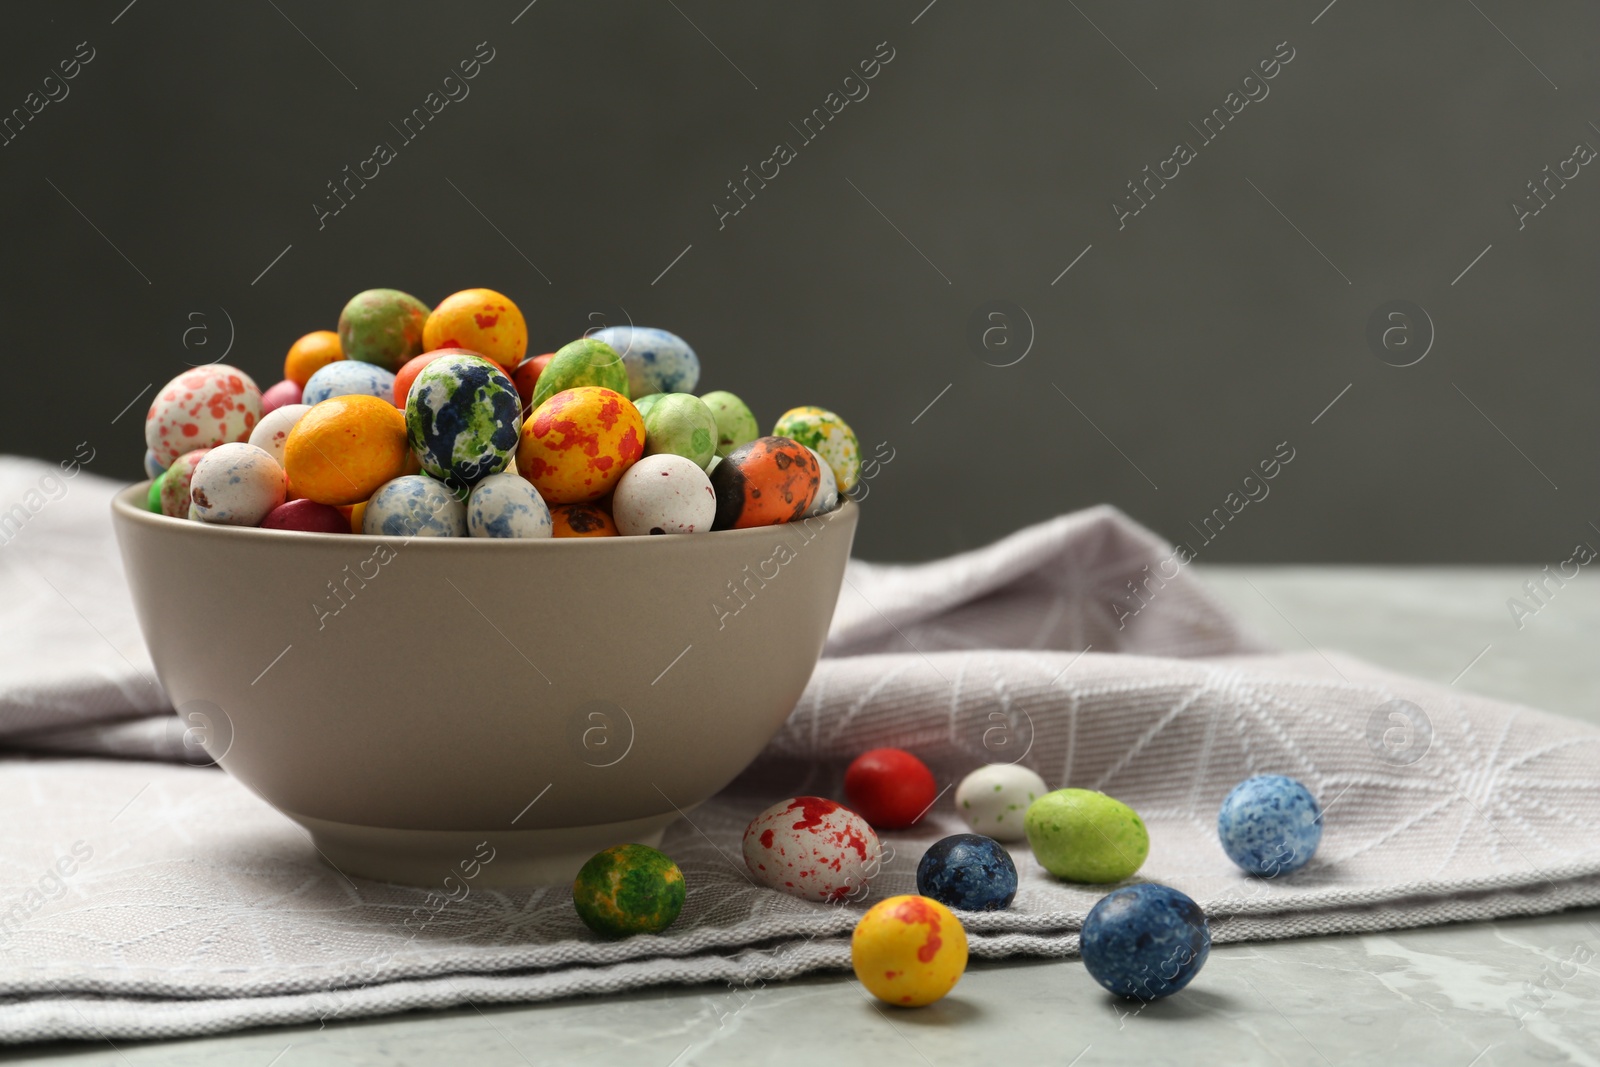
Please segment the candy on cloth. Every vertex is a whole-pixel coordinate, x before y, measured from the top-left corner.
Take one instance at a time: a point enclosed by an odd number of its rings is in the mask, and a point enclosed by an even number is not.
[[[858,482],[861,465],[859,442],[855,433],[836,413],[818,407],[804,406],[790,409],[777,419],[772,435],[791,438],[815,451],[833,471],[839,491],[849,493]]]
[[[1156,883],[1142,883],[1115,890],[1097,902],[1085,919],[1080,936],[1080,948],[1086,970],[1102,987],[1119,996],[1147,1001],[1171,995],[1185,987],[1201,969],[1209,954],[1211,937],[1206,916],[1198,904],[1182,892]]]
[[[552,504],[587,502],[604,496],[643,454],[644,425],[635,408],[625,397],[607,388],[584,386],[558,392],[536,408],[524,423],[516,457],[518,472],[536,486],[542,496]]]
[[[710,409],[698,398],[688,393],[650,394],[651,403],[641,411],[646,432],[645,455],[668,453],[686,457],[703,469],[715,458],[718,428]]]
[[[424,475],[404,475],[382,485],[366,503],[362,516],[362,533],[395,537],[432,537],[467,536],[466,505],[442,483]]]
[[[467,502],[468,535],[475,537],[512,538],[549,538],[552,534],[551,514],[548,507],[531,483],[514,472],[506,472],[485,477],[473,488]]]
[[[604,388],[628,397],[627,374],[619,355],[609,345],[591,338],[581,338],[560,348],[539,376],[531,401],[531,406],[537,408],[553,395],[561,391],[587,386]]]
[[[248,442],[268,452],[281,466],[284,462],[284,448],[290,431],[303,415],[311,410],[311,406],[298,403],[280,407],[264,415],[251,434]]]
[[[712,412],[718,426],[717,457],[725,457],[735,449],[755,440],[760,436],[759,424],[750,409],[739,397],[728,391],[714,391],[705,394],[700,398]]]
[[[812,901],[836,901],[865,893],[870,880],[878,873],[882,849],[877,835],[860,815],[828,799],[803,795],[780,802],[764,810],[749,823],[743,835],[742,849],[745,862],[757,883]]]
[[[1231,860],[1248,873],[1269,877],[1296,871],[1311,860],[1320,842],[1323,830],[1322,811],[1314,796],[1300,781],[1281,775],[1262,775],[1249,778],[1235,786],[1220,806],[1217,823],[1219,840]]]
[[[145,426],[145,442],[157,461],[167,466],[185,452],[226,443],[246,441],[261,415],[261,395],[256,383],[244,372],[224,364],[212,364],[186,370],[160,388],[148,411]]]
[[[291,346],[285,358],[283,374],[284,378],[304,387],[314,373],[330,363],[344,359],[338,336],[334,331],[322,330],[303,335]]]
[[[196,466],[190,484],[190,511],[193,517],[208,523],[254,527],[285,500],[287,484],[283,469],[261,448],[243,442],[230,442],[208,450]]]
[[[964,973],[968,958],[968,940],[960,922],[945,905],[923,896],[902,895],[887,898],[869,909],[855,927],[851,940],[851,963],[858,979],[877,999],[900,1007],[919,1007],[939,1000],[951,991]]]
[[[311,408],[295,422],[284,445],[284,466],[296,494],[329,505],[347,505],[369,498],[378,487],[403,473],[408,458],[405,419],[394,406],[382,398],[360,395],[335,397]]]
[[[952,908],[971,911],[1001,910],[1012,904],[1018,885],[1018,877],[1014,861],[1005,847],[992,838],[976,834],[960,834],[944,838],[929,847],[919,862],[916,876],[918,892]]]
[[[200,460],[211,449],[201,448],[184,454],[176,459],[160,479],[160,510],[163,515],[179,518],[187,518],[189,514],[192,476]]]
[[[1067,788],[1045,794],[1030,805],[1024,817],[1026,836],[1037,860],[1050,873],[1071,881],[1096,884],[1114,883],[1132,876],[1148,857],[1149,837],[1144,823],[1131,807],[1102,793],[1085,789]]]
[[[987,765],[970,773],[960,782],[955,792],[955,805],[962,817],[975,832],[987,835],[1001,841],[1020,841],[1026,838],[1024,817],[1030,805],[1049,791],[1043,779],[1033,771],[1017,764],[1000,763]]]
[[[694,351],[681,337],[662,329],[631,326],[612,326],[595,331],[591,337],[608,345],[620,355],[626,368],[631,398],[636,399],[653,393],[690,393],[698,383],[701,365]]]
[[[716,510],[716,500],[708,477],[695,462],[678,454],[646,455],[623,474],[613,493],[612,512],[617,529],[623,535],[684,534],[710,531]]]
[[[328,365],[314,373],[302,392],[301,402],[312,406],[334,397],[349,395],[366,395],[379,397],[392,404],[394,396],[395,376],[390,370],[368,363],[348,361],[339,361]]]
[[[677,918],[685,902],[686,890],[683,873],[671,859],[654,848],[638,844],[623,844],[601,851],[586,862],[576,877],[572,888],[573,902],[578,915],[591,930],[605,937],[620,937],[644,933],[657,933],[667,928]]]
[[[836,478],[831,468],[814,449],[808,449],[818,464],[820,479],[818,488],[811,506],[807,511],[805,517],[811,517],[831,512],[838,506],[840,499]],[[714,466],[719,461],[719,457],[713,457],[711,462]]]
[[[453,293],[440,302],[427,317],[423,329],[423,349],[462,348],[482,355],[494,361],[509,372],[521,362],[527,351],[528,333],[523,315],[515,303],[499,292],[482,287]]]
[[[286,379],[276,383],[262,393],[261,408],[262,417],[279,408],[301,403],[303,390],[301,385]]]
[[[349,534],[351,530],[349,521],[339,508],[306,499],[298,499],[285,502],[269,512],[260,524],[262,528],[308,532]]]
[[[377,365],[393,372],[424,350],[423,329],[431,310],[414,296],[394,289],[371,289],[358,294],[345,305],[338,320],[338,338],[345,359]]]
[[[619,532],[611,515],[607,509],[597,502],[560,505],[551,509],[553,537],[584,537],[617,536]]]
[[[717,498],[715,529],[735,529],[791,522],[802,517],[810,507],[820,484],[820,470],[810,450],[787,438],[763,436],[728,454],[710,473]]]
[[[485,477],[506,470],[513,462],[522,425],[520,399],[507,373],[491,361],[475,355],[445,355],[425,365],[418,374],[407,398],[404,420],[410,446],[419,459],[422,469],[462,493]]]
[[[877,829],[902,829],[914,825],[930,808],[937,796],[937,787],[933,774],[923,762],[909,752],[895,748],[877,748],[861,754],[847,768],[844,779],[846,799],[853,809]]]

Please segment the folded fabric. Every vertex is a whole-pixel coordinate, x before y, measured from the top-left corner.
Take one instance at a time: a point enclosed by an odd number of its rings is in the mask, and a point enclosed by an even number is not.
[[[916,861],[934,839],[963,830],[948,788],[980,763],[1021,761],[1052,783],[1104,790],[1139,809],[1151,832],[1151,855],[1138,877],[1180,887],[1206,907],[1218,943],[1543,912],[1600,901],[1600,784],[1594,771],[1600,729],[1390,674],[1343,656],[1269,654],[1218,607],[1159,539],[1109,508],[1063,516],[973,553],[919,566],[850,565],[825,657],[789,721],[744,776],[668,830],[662,847],[683,866],[690,891],[680,920],[664,934],[605,942],[581,926],[566,888],[470,891],[418,929],[405,926],[427,891],[344,877],[323,864],[300,829],[219,771],[131,757],[181,753],[174,717],[147,715],[161,704],[131,616],[106,513],[111,485],[83,474],[0,549],[0,613],[9,639],[0,662],[0,800],[8,822],[0,882],[0,1042],[66,1037],[150,1038],[470,1003],[525,1001],[670,983],[725,982],[741,987],[848,964],[848,934],[864,905],[914,888]],[[864,748],[901,745],[923,756],[946,791],[914,832],[885,834],[889,857],[864,904],[815,905],[752,885],[741,861],[741,831],[754,813],[789,794],[841,795],[842,767]],[[1313,789],[1327,813],[1324,843],[1310,866],[1277,879],[1250,878],[1229,863],[1214,839],[1216,806],[1238,780],[1263,771],[1292,774]],[[1105,890],[1051,879],[1022,847],[1014,849],[1022,885],[1009,911],[962,915],[975,957],[1073,955],[1083,917]],[[15,498],[44,468],[0,460],[0,499]]]

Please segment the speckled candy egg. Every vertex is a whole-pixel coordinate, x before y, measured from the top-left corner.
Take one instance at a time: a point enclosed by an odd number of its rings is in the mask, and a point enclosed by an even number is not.
[[[1260,775],[1241,782],[1230,792],[1218,811],[1218,834],[1228,858],[1248,873],[1269,877],[1297,870],[1311,860],[1320,842],[1323,828],[1321,809],[1312,793],[1299,781],[1282,775]]]
[[[186,453],[176,459],[161,478],[160,511],[165,515],[178,518],[187,518],[189,514],[192,477],[199,462],[210,449],[202,448]]]
[[[609,345],[591,338],[581,338],[560,348],[540,375],[534,389],[531,405],[536,408],[555,393],[570,389],[589,386],[609,389],[626,398],[628,394],[627,373],[619,355]]]
[[[487,476],[506,470],[513,463],[522,424],[520,396],[504,370],[476,356],[455,355],[442,357],[426,365],[418,375],[407,399],[405,420],[411,446],[424,470],[455,488],[468,488]]]
[[[970,772],[957,787],[954,800],[957,810],[974,831],[1002,841],[1020,841],[1026,838],[1024,818],[1030,804],[1050,791],[1043,779],[1030,769],[1016,764],[992,764]]]
[[[801,898],[816,901],[835,901],[863,892],[878,870],[882,851],[877,835],[861,816],[829,799],[804,795],[771,806],[750,822],[743,836],[744,861],[757,882]]]
[[[619,532],[609,511],[597,503],[578,503],[557,506],[551,509],[553,537],[587,537],[618,536]]]
[[[653,848],[638,844],[623,844],[602,851],[586,862],[573,883],[573,902],[578,915],[590,929],[603,936],[614,937],[658,933],[670,926],[680,913],[686,898],[685,880],[681,870],[670,858]]]
[[[547,538],[552,536],[552,523],[549,509],[532,484],[513,471],[489,476],[479,481],[472,490],[467,503],[467,521],[469,535],[475,537],[508,538]]]
[[[296,403],[280,407],[264,415],[251,434],[248,443],[267,451],[280,465],[284,465],[284,448],[290,431],[303,415],[312,410],[309,405]]]
[[[466,349],[451,347],[425,352],[415,357],[402,366],[395,376],[393,401],[396,407],[405,410],[411,388],[422,369],[435,360],[447,355],[478,355]]]
[[[609,345],[621,356],[627,372],[631,399],[655,393],[689,393],[699,383],[700,363],[692,348],[680,337],[663,329],[629,326],[614,326],[599,330],[590,336]]]
[[[695,462],[679,455],[661,454],[642,458],[625,472],[616,485],[612,501],[612,512],[617,528],[622,535],[684,534],[710,531],[716,510],[716,500],[708,477]]]
[[[390,370],[368,363],[345,360],[331,363],[314,373],[302,392],[302,403],[312,406],[337,396],[356,395],[375,396],[393,404],[395,376]]]
[[[273,509],[285,502],[287,481],[283,470],[264,449],[245,443],[234,442],[219,445],[206,453],[195,468],[190,487],[191,514],[202,522],[239,526],[257,526]]]
[[[371,289],[358,294],[349,301],[341,313],[338,323],[338,339],[345,360],[376,365],[394,373],[410,359],[424,351],[423,330],[431,310],[414,296],[394,289]]]
[[[509,372],[516,367],[525,356],[528,344],[528,332],[523,315],[515,303],[499,292],[483,287],[453,293],[440,302],[427,317],[423,331],[424,350],[452,347],[464,348],[493,360]]]
[[[350,505],[368,497],[380,486],[404,473],[409,456],[404,416],[388,402],[378,397],[352,395],[332,398],[313,407],[294,423],[284,444],[284,467],[296,494],[332,506]]]
[[[803,517],[810,508],[820,484],[819,468],[810,450],[790,439],[778,437],[761,437],[730,453],[715,467],[710,476],[718,500],[714,529],[736,529],[790,522]]]
[[[687,458],[703,469],[714,459],[718,428],[710,409],[697,397],[687,393],[651,394],[651,402],[641,413],[646,431],[645,446],[646,455],[669,453]]]
[[[153,451],[147,449],[144,458],[144,468],[147,478],[154,480],[160,477],[166,469],[166,465],[161,463]]]
[[[1085,919],[1080,936],[1080,948],[1085,968],[1100,985],[1118,996],[1147,1001],[1171,995],[1185,987],[1201,969],[1209,955],[1211,940],[1207,918],[1197,903],[1182,892],[1160,884],[1142,883],[1113,891],[1098,902]]]
[[[209,448],[220,444],[246,441],[261,415],[261,394],[255,382],[243,372],[227,365],[215,364],[188,369],[167,383],[157,393],[146,416],[145,437],[147,447],[162,464],[169,465],[180,455],[198,448]]]
[[[1036,859],[1048,872],[1066,880],[1094,884],[1114,883],[1133,876],[1147,857],[1149,848],[1148,830],[1136,812],[1128,805],[1097,791],[1067,787],[1041,796],[1030,805],[1023,819],[1027,837]]]
[[[524,424],[516,458],[519,472],[536,486],[542,496],[552,504],[586,502],[604,496],[643,454],[644,425],[635,408],[625,397],[607,388],[584,386],[558,392],[538,406]]]
[[[840,497],[835,476],[831,468],[814,449],[809,449],[817,462],[820,476],[819,485],[812,504],[806,513],[806,517],[821,515],[832,511],[839,506]]]
[[[467,537],[466,505],[442,483],[424,475],[407,475],[393,479],[379,488],[368,501],[362,516],[363,534],[395,537]]]
[[[632,401],[642,418],[648,418],[649,411],[667,394],[653,393],[636,399]]]
[[[773,431],[774,435],[790,438],[815,451],[833,471],[839,491],[848,493],[855,487],[859,479],[861,464],[859,443],[855,433],[837,414],[822,408],[805,406],[791,409],[779,417]]]
[[[712,391],[700,397],[711,411],[718,426],[717,457],[726,457],[734,450],[760,437],[759,424],[749,407],[735,394],[725,391]]]
[[[992,911],[1006,909],[1014,899],[1018,884],[1018,877],[1014,861],[1005,847],[992,838],[975,834],[960,834],[944,838],[929,847],[919,862],[916,878],[918,892],[954,909],[973,911]]]
[[[869,909],[856,926],[851,939],[851,962],[857,978],[870,993],[886,1003],[901,1007],[918,1007],[934,1002],[948,994],[962,977],[968,960],[968,942],[962,925],[944,904],[924,896],[903,895],[888,898]]]

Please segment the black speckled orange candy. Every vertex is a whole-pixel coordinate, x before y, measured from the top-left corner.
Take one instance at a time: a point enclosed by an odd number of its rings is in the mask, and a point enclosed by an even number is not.
[[[804,446],[788,438],[768,436],[759,438],[732,451],[711,471],[711,481],[717,498],[714,530],[737,529],[798,521],[810,507],[820,483],[820,470],[812,453]]]

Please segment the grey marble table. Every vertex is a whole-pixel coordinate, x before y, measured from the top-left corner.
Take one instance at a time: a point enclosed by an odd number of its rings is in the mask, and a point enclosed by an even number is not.
[[[36,1058],[76,1065],[193,1065],[207,1067],[304,1067],[315,1064],[612,1065],[870,1063],[878,1066],[946,1064],[1438,1064],[1461,1067],[1600,1062],[1600,909],[1545,917],[1218,948],[1200,977],[1183,995],[1135,1011],[1099,991],[1076,961],[974,964],[952,997],[921,1011],[882,1013],[848,976],[812,977],[737,995],[724,986],[677,988],[529,1006],[421,1014],[163,1043],[54,1045],[12,1051],[6,1058]],[[1584,574],[1557,591],[1519,629],[1507,605],[1537,568],[1325,568],[1208,567],[1198,571],[1230,606],[1285,648],[1337,648],[1411,674],[1600,723],[1600,679],[1594,643],[1600,631],[1600,583]]]

